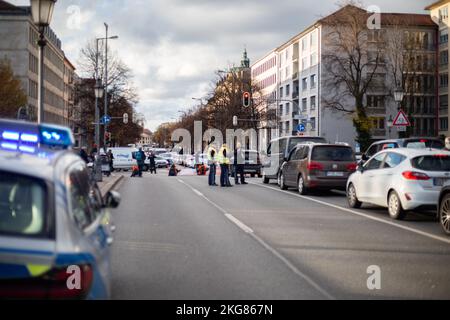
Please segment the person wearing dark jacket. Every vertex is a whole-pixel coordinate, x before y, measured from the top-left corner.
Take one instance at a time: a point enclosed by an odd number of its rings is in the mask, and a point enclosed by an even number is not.
[[[154,153],[152,151],[149,156],[149,160],[150,164],[149,165],[151,174],[157,174],[156,167],[156,157]]]
[[[169,171],[169,176],[177,176],[180,171],[180,170],[177,169],[174,163],[170,168]]]
[[[79,153],[79,156],[84,160],[86,164],[89,163],[89,159],[87,158],[89,158],[86,150],[86,147],[82,147]]]
[[[234,153],[234,166],[235,170],[234,174],[235,182],[236,185],[241,184],[245,185],[246,184],[245,179],[244,167],[245,163],[245,156],[243,151],[240,145],[238,145]],[[239,184],[239,179],[238,175],[240,175],[240,182]]]

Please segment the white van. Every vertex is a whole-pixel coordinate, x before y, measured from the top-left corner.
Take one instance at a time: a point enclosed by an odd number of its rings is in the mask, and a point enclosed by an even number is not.
[[[113,168],[117,170],[119,169],[124,170],[131,170],[133,166],[137,165],[137,161],[133,158],[132,153],[138,151],[136,148],[128,147],[123,147],[121,148],[110,148],[107,150],[111,150],[114,157],[113,162]]]

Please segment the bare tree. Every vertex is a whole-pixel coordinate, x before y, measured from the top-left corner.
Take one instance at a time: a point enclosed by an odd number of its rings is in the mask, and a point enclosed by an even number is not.
[[[365,10],[351,2],[350,4],[344,6],[337,12],[321,20],[324,27],[323,65],[326,70],[324,81],[327,94],[323,99],[326,107],[349,114],[353,117],[353,123],[357,133],[357,140],[363,149],[370,145],[371,136],[370,132],[371,122],[367,114],[365,96],[373,83],[382,58],[382,49],[376,43],[372,44],[368,42],[369,31],[367,25],[369,15]]]
[[[20,107],[25,107],[27,104],[27,96],[25,92],[22,87],[21,80],[14,75],[10,62],[10,61],[5,58],[0,60],[0,117],[9,118],[17,118],[17,113]]]

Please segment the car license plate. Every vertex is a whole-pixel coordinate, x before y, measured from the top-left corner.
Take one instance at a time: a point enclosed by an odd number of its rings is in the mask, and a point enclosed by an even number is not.
[[[443,186],[447,184],[450,180],[450,179],[446,178],[434,178],[433,181],[435,186]]]
[[[330,177],[343,177],[344,175],[344,173],[342,172],[327,172],[327,176]]]

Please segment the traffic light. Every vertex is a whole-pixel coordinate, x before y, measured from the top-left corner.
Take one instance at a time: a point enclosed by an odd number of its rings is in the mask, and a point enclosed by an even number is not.
[[[105,137],[104,135],[105,140],[105,144],[108,145],[110,144],[111,140],[111,133],[109,132],[105,132]]]
[[[244,92],[243,97],[243,106],[246,107],[250,107],[251,103],[251,96],[249,92]]]

